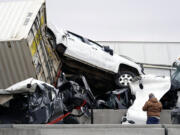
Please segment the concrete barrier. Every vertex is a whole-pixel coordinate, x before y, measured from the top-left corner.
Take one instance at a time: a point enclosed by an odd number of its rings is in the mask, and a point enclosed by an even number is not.
[[[0,135],[40,135],[41,133],[39,130],[35,129],[21,129],[23,128],[19,129],[9,128],[11,129],[7,128],[0,128]]]
[[[36,125],[32,124],[26,125],[20,124],[10,124],[0,125],[0,135],[52,135],[85,135],[83,134],[90,135],[107,135],[111,134],[116,135],[122,134],[120,135],[153,135],[151,134],[158,135],[179,135],[180,133],[180,125],[160,125],[162,124],[156,125],[122,125],[120,124],[121,118],[126,112],[126,110],[94,110],[94,124],[87,124],[67,125],[62,125],[58,124],[52,125],[46,125],[40,124]],[[161,123],[171,122],[170,121],[170,111],[166,110],[161,113]]]
[[[110,124],[87,124],[67,125],[59,125],[61,124],[53,125],[41,125],[43,124],[35,125],[25,125],[21,124],[23,125],[0,125],[0,135],[48,135],[85,135],[83,134],[90,135],[116,135],[164,135],[179,135],[180,131],[180,125],[160,125],[162,124],[156,125],[130,125]]]
[[[89,124],[83,125],[85,124],[81,125],[13,125],[14,132],[21,133],[20,135],[23,133],[25,134],[23,135],[29,135],[30,132],[28,131],[32,130],[32,132],[36,131],[36,132],[32,134],[39,135],[85,135],[83,134],[90,135],[113,135],[120,135],[118,134],[125,135],[150,135],[155,134],[160,135],[164,135],[164,130],[161,125],[127,125],[109,124],[105,124],[107,125],[101,124]],[[9,130],[6,130],[7,133],[12,133],[7,131]],[[3,134],[6,135],[11,135],[9,134]],[[19,131],[23,130],[22,131],[22,132]],[[27,131],[27,132],[24,131],[28,130]]]
[[[122,116],[124,116],[125,115],[127,110],[120,109],[120,110],[104,109],[95,109],[93,110],[94,114],[94,124],[120,124],[120,122],[122,118]],[[171,110],[164,110],[161,112],[161,116],[160,123],[163,124],[171,124]]]
[[[94,126],[84,127],[83,126],[76,128],[72,128],[74,127],[68,128],[63,128],[54,130],[52,129],[47,129],[41,130],[41,134],[46,135],[60,135],[58,134],[65,135],[85,135],[83,134],[90,135],[120,135],[118,134],[125,135],[150,135],[155,134],[160,135],[164,135],[164,130],[161,128],[129,128],[123,127],[125,128],[116,127],[112,126],[108,128],[109,127],[104,126],[98,127],[100,126],[92,125]]]
[[[94,118],[94,124],[120,124],[121,120],[122,120],[122,116],[123,116],[125,115],[127,110],[122,110],[124,109],[119,110],[105,109],[95,109],[93,110],[94,114],[93,116],[94,116],[93,120]]]
[[[160,115],[160,123],[163,124],[171,124],[171,110],[162,110],[161,114]]]
[[[180,125],[176,125],[172,124],[174,125],[164,125],[165,129],[166,127],[167,133],[169,135],[180,135]]]

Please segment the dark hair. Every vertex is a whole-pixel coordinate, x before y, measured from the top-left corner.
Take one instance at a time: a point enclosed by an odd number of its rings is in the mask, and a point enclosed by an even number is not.
[[[155,97],[153,93],[150,93],[149,95],[149,99]]]

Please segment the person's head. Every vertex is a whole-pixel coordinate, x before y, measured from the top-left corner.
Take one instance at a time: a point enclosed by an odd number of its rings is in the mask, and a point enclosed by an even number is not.
[[[154,98],[155,97],[153,93],[150,93],[149,95],[149,99]]]

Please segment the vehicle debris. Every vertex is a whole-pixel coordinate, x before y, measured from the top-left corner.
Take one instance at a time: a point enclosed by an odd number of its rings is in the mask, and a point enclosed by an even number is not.
[[[147,99],[149,93],[154,93],[163,105],[163,109],[170,109],[174,108],[171,115],[173,123],[180,124],[180,106],[177,104],[180,103],[180,57],[172,64],[176,70],[170,78],[161,76],[149,75],[144,75],[143,67],[126,56],[119,56],[108,46],[103,46],[89,39],[69,31],[60,31],[54,26],[49,24],[47,28],[45,2],[44,0],[34,1],[27,1],[29,4],[24,4],[24,0],[19,1],[15,7],[20,7],[18,11],[23,10],[22,14],[15,16],[0,16],[5,21],[19,20],[16,25],[6,25],[12,23],[3,22],[6,26],[0,26],[3,28],[11,27],[6,32],[10,34],[1,34],[0,49],[1,59],[0,63],[1,67],[1,71],[2,81],[0,81],[0,124],[77,124],[81,123],[79,118],[86,117],[89,121],[91,117],[90,109],[128,109],[126,116],[122,120],[122,124],[145,124],[146,118],[146,113],[142,111],[142,106]],[[11,0],[5,4],[12,5]],[[4,8],[4,13],[10,8]],[[16,26],[17,34],[14,30],[14,26]],[[13,6],[12,13],[16,10]],[[28,9],[26,5],[31,5]],[[67,73],[66,76],[63,72]]]
[[[180,107],[178,107],[174,108],[171,112],[171,120],[172,124],[180,124]]]
[[[159,100],[160,100],[163,106],[163,109],[173,109],[171,114],[172,122],[172,123],[176,124],[178,123],[180,119],[179,120],[180,96],[180,58],[179,58],[174,62],[172,67],[176,69],[175,70],[171,77],[164,77],[148,75],[144,75],[141,80],[131,84],[130,87],[132,91],[136,97],[136,100],[135,100],[133,105],[128,109],[126,118],[129,120],[133,120],[136,124],[145,124],[146,118],[146,113],[142,111],[142,106],[145,102],[147,100],[149,92],[150,93],[154,93],[158,99]],[[137,113],[140,114],[142,115],[137,115]],[[141,89],[140,87],[141,85]]]
[[[159,101],[170,89],[171,83],[170,84],[170,79],[171,78],[162,76],[148,75],[144,75],[143,77],[142,75],[141,81],[138,81],[131,83],[130,88],[133,95],[135,95],[136,99],[134,101],[133,105],[128,108],[126,115],[126,119],[129,120],[134,121],[135,124],[146,124],[147,115],[146,112],[142,111],[142,108],[144,104],[147,100],[150,93],[154,93]],[[140,88],[140,84],[144,86]],[[125,121],[124,123],[126,123]]]
[[[3,124],[10,124],[12,123],[21,124],[25,123],[30,124],[38,124],[47,123],[50,119],[51,117],[57,113],[63,113],[64,107],[62,99],[58,89],[56,89],[52,86],[48,84],[38,80],[31,78],[13,85],[10,87],[4,90],[0,90],[1,95],[4,94],[8,95],[7,94],[12,96],[13,98],[8,101],[0,106],[1,107],[0,112],[0,123]]]
[[[177,58],[173,64],[173,67],[176,69],[174,73],[173,73],[171,78],[172,88],[175,92],[176,90],[176,96],[175,96],[171,99],[173,100],[174,98],[176,105],[171,112],[171,118],[172,124],[180,124],[180,56],[178,59]]]
[[[102,95],[97,97],[96,99],[97,101],[97,108],[100,109],[126,109],[130,107],[135,99],[135,95],[134,97],[131,93],[131,90],[128,88],[124,88],[122,89],[118,89],[113,91],[109,91]]]
[[[57,84],[58,88],[44,82],[31,78],[25,80],[13,85],[6,89],[0,90],[0,95],[11,96],[11,98],[7,97],[8,98],[1,103],[0,108],[0,124],[10,124],[14,123],[19,124],[59,124],[78,124],[79,122],[77,118],[84,115],[90,119],[90,114],[89,109],[95,105],[95,98],[92,93],[84,76],[73,76],[70,81],[66,80],[63,73],[59,79],[59,83]],[[79,110],[79,114],[72,114],[72,111],[75,109]]]

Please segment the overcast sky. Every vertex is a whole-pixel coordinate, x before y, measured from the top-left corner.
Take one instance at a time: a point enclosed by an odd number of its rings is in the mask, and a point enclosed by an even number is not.
[[[89,38],[93,40],[104,41],[109,41],[113,40],[118,41],[167,41],[171,42],[180,41],[180,15],[179,17],[180,9],[180,0],[46,0],[47,12],[48,21],[55,24],[57,27],[69,30],[73,32],[84,36]]]

